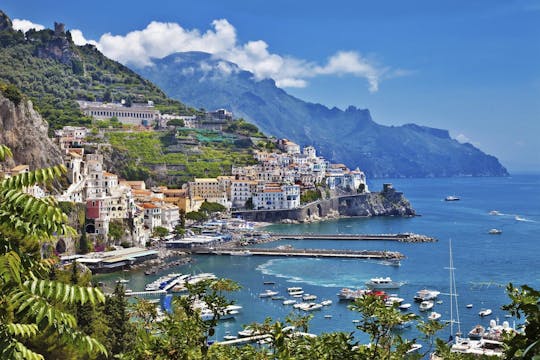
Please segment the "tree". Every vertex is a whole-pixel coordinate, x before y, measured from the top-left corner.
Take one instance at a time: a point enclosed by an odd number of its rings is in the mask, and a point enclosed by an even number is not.
[[[130,315],[128,311],[128,303],[125,294],[124,286],[118,282],[112,295],[107,297],[105,302],[104,311],[106,322],[108,328],[106,341],[108,349],[111,354],[119,354],[126,351],[132,343],[132,336],[133,330],[130,321]]]
[[[108,235],[116,244],[121,239],[125,232],[124,231],[123,225],[121,222],[112,220],[109,224],[109,228]]]
[[[185,125],[185,124],[184,120],[180,119],[171,119],[173,120],[169,120],[166,124],[167,126],[184,127]]]
[[[42,245],[53,240],[55,235],[74,235],[75,231],[66,225],[67,217],[59,208],[53,197],[40,199],[23,192],[23,188],[38,184],[52,186],[53,182],[67,171],[64,166],[55,166],[50,168],[40,169],[8,178],[0,179],[0,359],[44,359],[37,349],[28,347],[33,340],[45,337],[55,337],[57,346],[74,345],[80,353],[96,351],[105,354],[106,350],[103,345],[78,330],[75,316],[65,309],[76,304],[95,303],[104,301],[104,295],[97,289],[62,283],[49,277],[54,264],[54,260],[41,258],[40,251]],[[0,162],[12,155],[10,149],[0,144]]]
[[[365,295],[355,301],[349,308],[360,313],[362,318],[357,326],[358,329],[370,336],[370,346],[360,346],[360,349],[365,359],[381,360],[386,359],[400,359],[404,357],[407,351],[411,349],[413,342],[406,342],[400,336],[392,331],[399,325],[418,318],[413,314],[403,314],[397,308],[397,304],[389,308],[386,307],[383,297],[375,295]]]
[[[207,213],[208,214],[212,214],[220,212],[224,212],[226,211],[226,207],[218,203],[212,202],[204,201],[200,208],[199,207],[199,212]]]
[[[191,220],[196,222],[200,222],[204,221],[208,219],[208,217],[205,213],[196,211],[191,211],[193,212],[188,212],[185,217],[187,220]]]
[[[502,309],[510,312],[510,314],[518,318],[524,317],[527,320],[521,326],[523,331],[518,333],[513,336],[506,339],[505,343],[508,347],[505,353],[506,358],[514,358],[531,359],[536,360],[540,359],[540,291],[534,289],[529,286],[524,285],[519,288],[514,287],[511,282],[507,287],[507,292],[512,302],[502,307]]]
[[[158,226],[154,228],[153,233],[153,237],[158,237],[162,240],[169,234],[169,230],[167,228],[159,226]]]

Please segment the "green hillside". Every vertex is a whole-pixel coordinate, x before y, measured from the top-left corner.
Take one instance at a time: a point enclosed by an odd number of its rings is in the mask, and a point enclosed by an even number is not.
[[[153,101],[162,112],[175,112],[183,114],[195,113],[194,109],[189,108],[180,102],[169,98],[157,87],[121,64],[105,57],[93,45],[77,46],[73,43],[69,32],[58,32],[48,29],[37,31],[31,30],[24,34],[20,31],[13,31],[9,18],[0,10],[0,81],[14,84],[33,100],[35,106],[43,117],[49,122],[51,130],[69,124],[89,124],[90,120],[81,113],[75,99],[108,101],[124,99],[129,102],[142,102]]]

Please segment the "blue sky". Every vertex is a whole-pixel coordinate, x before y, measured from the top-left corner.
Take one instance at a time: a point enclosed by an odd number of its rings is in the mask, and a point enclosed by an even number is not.
[[[476,145],[486,152],[495,155],[512,171],[540,171],[540,3],[534,0],[403,1],[399,0],[364,1],[221,1],[101,1],[86,2],[84,7],[73,1],[32,1],[4,0],[0,6],[11,18],[23,19],[50,27],[54,21],[63,21],[68,29],[79,29],[84,40],[96,40],[107,55],[128,64],[144,60],[144,51],[153,56],[173,51],[206,50],[238,63],[260,77],[273,77],[287,92],[306,100],[343,108],[350,104],[370,110],[375,121],[388,125],[398,125],[411,122],[450,130],[453,136]]]

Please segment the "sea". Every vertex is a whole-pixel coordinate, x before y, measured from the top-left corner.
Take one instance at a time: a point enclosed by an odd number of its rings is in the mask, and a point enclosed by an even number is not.
[[[411,310],[426,319],[428,314],[419,311],[412,298],[418,290],[426,288],[440,291],[439,301],[432,310],[442,314],[440,321],[450,321],[449,247],[452,246],[458,308],[454,309],[455,333],[458,329],[465,334],[477,324],[488,327],[490,320],[519,325],[523,320],[509,317],[500,307],[510,302],[506,292],[507,283],[527,284],[540,290],[540,175],[513,175],[509,177],[476,177],[417,179],[395,179],[373,180],[368,183],[371,191],[381,190],[383,183],[391,183],[409,199],[419,216],[409,218],[391,217],[349,218],[305,224],[278,224],[267,227],[268,231],[296,234],[351,234],[362,233],[377,234],[410,232],[427,235],[438,239],[433,243],[402,243],[389,241],[303,240],[280,241],[258,246],[265,247],[290,245],[295,248],[392,250],[402,252],[406,258],[401,261],[401,266],[394,266],[383,261],[365,260],[244,256],[195,256],[193,263],[164,271],[153,276],[145,276],[143,271],[102,275],[96,277],[110,287],[119,278],[130,279],[128,287],[134,291],[144,290],[145,284],[164,274],[172,272],[192,273],[211,272],[239,283],[242,289],[229,297],[244,308],[236,318],[220,322],[214,340],[221,340],[226,333],[234,335],[246,325],[255,322],[262,322],[267,318],[283,322],[293,311],[292,307],[282,305],[282,301],[259,298],[258,294],[267,289],[278,290],[280,295],[287,295],[286,287],[299,286],[307,293],[318,295],[318,301],[328,299],[333,301],[332,305],[311,313],[310,332],[317,334],[336,331],[353,332],[358,341],[367,342],[368,338],[357,329],[355,321],[361,318],[360,314],[349,309],[349,302],[338,302],[337,293],[343,288],[363,288],[365,282],[374,277],[387,276],[404,283],[399,290],[390,290],[412,304]],[[421,340],[418,331],[414,326],[399,332],[404,338]],[[492,309],[492,315],[484,318],[477,315],[481,309]],[[451,332],[447,327],[437,335],[445,340]],[[459,196],[459,201],[443,201],[448,195]],[[500,235],[487,234],[493,228],[503,230]],[[499,215],[490,215],[490,211],[497,211]],[[263,282],[276,282],[265,286]]]

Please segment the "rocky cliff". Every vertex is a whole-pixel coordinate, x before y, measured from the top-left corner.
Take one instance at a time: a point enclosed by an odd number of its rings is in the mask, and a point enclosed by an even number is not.
[[[300,208],[288,210],[273,210],[241,211],[233,213],[234,216],[240,216],[244,219],[249,221],[270,222],[278,222],[291,221],[302,222],[315,221],[336,218],[340,216],[414,216],[416,214],[410,203],[401,192],[396,191],[391,184],[385,184],[383,190],[379,192],[342,196],[323,200],[308,204]]]
[[[0,91],[0,143],[9,146],[13,153],[13,159],[9,160],[7,165],[11,166],[15,164],[27,164],[33,169],[54,165],[62,162],[61,152],[58,146],[47,136],[48,132],[48,125],[34,109],[31,101],[24,99],[18,104],[3,96]]]

